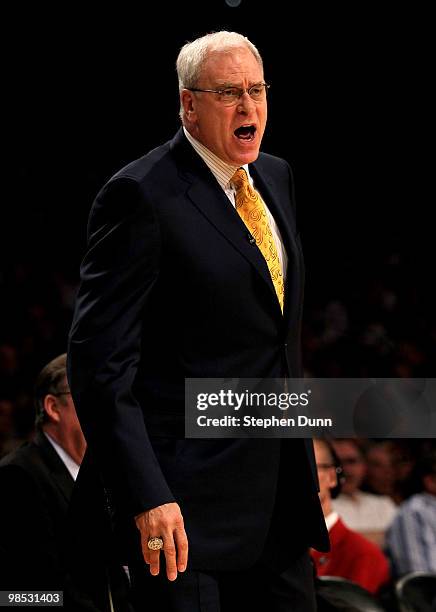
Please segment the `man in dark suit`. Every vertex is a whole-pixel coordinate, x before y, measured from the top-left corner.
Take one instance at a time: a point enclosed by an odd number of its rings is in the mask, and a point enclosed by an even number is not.
[[[302,440],[184,440],[184,378],[219,377],[279,378],[301,376],[300,333],[303,290],[303,262],[295,218],[292,174],[286,161],[259,152],[268,114],[262,60],[254,45],[237,33],[217,32],[183,46],[177,62],[183,128],[170,141],[118,172],[99,192],[91,212],[88,229],[88,249],[81,268],[81,281],[69,345],[69,379],[96,473],[101,476],[116,531],[122,530],[138,608],[183,611],[250,609],[312,610],[314,600],[308,546],[326,548],[327,536],[318,498],[311,442]],[[164,549],[149,549],[155,543]]]
[[[36,431],[34,439],[3,458],[0,464],[0,487],[1,491],[0,516],[0,582],[3,589],[38,590],[64,590],[65,576],[61,549],[68,505],[77,473],[85,451],[86,443],[77,418],[66,378],[66,353],[52,360],[39,374],[35,385]]]

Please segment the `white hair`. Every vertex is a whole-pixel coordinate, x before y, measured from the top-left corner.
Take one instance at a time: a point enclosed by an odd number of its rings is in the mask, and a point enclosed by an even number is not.
[[[245,47],[249,49],[253,54],[262,70],[263,70],[263,62],[260,53],[253,43],[246,37],[236,32],[218,31],[203,36],[185,44],[181,49],[177,59],[176,66],[180,93],[184,88],[192,88],[197,86],[201,71],[204,63],[210,53],[216,51],[226,51],[230,49]],[[183,119],[183,108],[181,105],[180,111],[180,115]]]

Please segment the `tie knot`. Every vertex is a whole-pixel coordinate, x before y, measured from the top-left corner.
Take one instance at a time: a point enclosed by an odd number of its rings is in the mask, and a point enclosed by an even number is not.
[[[239,168],[234,174],[232,177],[231,182],[234,187],[237,191],[241,189],[242,188],[246,188],[249,184],[248,177],[246,172],[243,168]]]

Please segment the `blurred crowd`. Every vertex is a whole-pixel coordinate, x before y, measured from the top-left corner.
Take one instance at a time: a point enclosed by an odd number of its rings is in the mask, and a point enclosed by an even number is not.
[[[317,255],[314,248],[313,254],[306,249],[307,279],[303,340],[304,364],[309,375],[321,377],[389,377],[396,378],[433,377],[436,355],[436,305],[434,296],[425,277],[426,273],[407,251],[385,252],[382,248],[369,255],[361,256],[344,263],[344,254],[332,255],[324,269],[334,268],[334,273],[322,274],[319,265],[315,263]]]
[[[20,442],[27,439],[32,432],[34,419],[33,400],[33,387],[37,374],[46,363],[66,350],[66,341],[71,319],[77,280],[70,281],[66,272],[58,270],[54,261],[51,269],[29,261],[25,263],[15,263],[1,273],[0,280],[2,299],[0,305],[1,328],[0,335],[0,457],[17,446]]]

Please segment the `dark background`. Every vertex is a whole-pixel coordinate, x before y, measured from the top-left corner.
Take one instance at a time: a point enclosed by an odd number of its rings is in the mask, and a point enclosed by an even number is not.
[[[5,85],[7,108],[4,113],[6,163],[0,240],[2,248],[0,358],[0,400],[11,403],[14,416],[10,424],[19,436],[29,428],[31,386],[35,375],[45,362],[64,350],[85,239],[87,217],[92,201],[102,184],[123,165],[173,136],[179,125],[175,61],[179,48],[188,40],[218,28],[240,31],[255,43],[264,58],[266,80],[270,82],[269,122],[262,149],[287,159],[294,169],[299,219],[307,266],[304,349],[307,374],[321,376],[434,376],[436,329],[435,319],[433,227],[430,218],[434,198],[430,189],[429,120],[431,72],[430,15],[413,5],[383,7],[366,3],[339,6],[287,3],[272,0],[263,3],[243,0],[238,8],[229,8],[223,0],[174,5],[162,2],[135,9],[122,5],[92,13],[73,4],[52,8],[20,6],[4,19],[4,33],[8,35]]]

